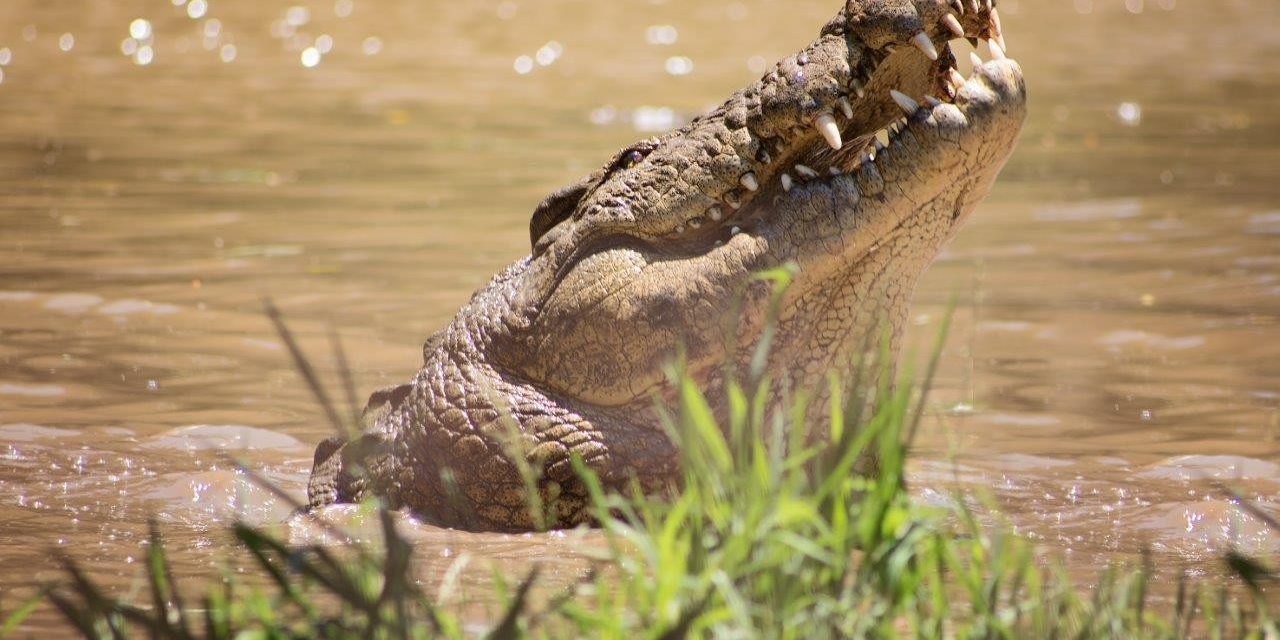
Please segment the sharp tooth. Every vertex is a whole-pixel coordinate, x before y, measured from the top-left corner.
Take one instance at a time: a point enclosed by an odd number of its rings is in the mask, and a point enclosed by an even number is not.
[[[958,37],[964,37],[965,33],[963,27],[955,16],[954,14],[948,13],[943,17],[942,22],[952,33]]]
[[[863,151],[860,156],[860,162],[863,164],[868,164],[872,162],[873,158],[865,151]]]
[[[824,113],[815,120],[815,125],[826,141],[834,150],[839,150],[843,145],[843,143],[840,130],[832,114],[828,113]]]
[[[806,178],[811,179],[817,178],[819,174],[814,169],[802,164],[797,164],[793,167],[796,173]]]
[[[742,232],[741,227],[735,226],[731,228],[731,235],[736,235]]]
[[[793,180],[790,175],[786,173],[782,173],[780,177],[781,184],[784,190],[785,191],[789,192],[792,188],[794,184]]]
[[[838,167],[834,166],[829,167],[828,172],[831,176],[838,176],[842,173]]]
[[[955,11],[961,15],[964,15],[965,11],[965,8],[962,0],[949,0],[949,4]]]
[[[876,154],[877,155],[882,152],[886,148],[884,143],[878,138],[874,142],[874,146]]]
[[[980,9],[979,5],[978,0],[970,0],[970,5],[971,9],[974,13],[978,13]]]
[[[983,66],[983,62],[976,52],[970,51],[970,58],[971,62],[975,68]]]
[[[865,96],[865,90],[863,85],[859,79],[855,78],[852,81],[852,85],[854,90],[857,97],[861,98]]]
[[[885,148],[889,142],[889,130],[883,130],[875,133],[875,142],[879,149]]]
[[[741,207],[741,202],[737,194],[731,191],[725,195],[725,201],[732,209],[736,210]]]
[[[938,53],[934,45],[926,33],[920,32],[915,35],[911,40],[912,44],[922,51],[927,58],[936,61],[938,58]]]
[[[685,231],[685,227],[682,225],[678,225],[675,229],[675,233],[679,234],[683,234]]]
[[[842,97],[837,102],[837,104],[846,118],[848,119],[852,119],[854,114],[852,106],[847,98]]]
[[[993,39],[998,42],[1003,50],[1007,51],[1007,47],[1004,39],[1001,21],[997,10],[993,8],[990,16],[992,25],[994,29],[995,35]]]
[[[950,78],[952,83],[958,88],[965,84],[965,79],[956,69],[952,68],[950,71]]]
[[[717,206],[713,206],[707,210],[707,215],[711,221],[719,221],[722,219],[723,215],[721,208]]]
[[[912,115],[919,109],[919,105],[913,99],[902,93],[896,90],[891,90],[890,92],[893,99],[908,116]]]
[[[988,44],[993,60],[1003,60],[1007,58],[1004,51],[1001,47],[995,40],[991,40]]]
[[[758,191],[759,185],[756,175],[752,172],[749,172],[741,176],[740,181],[743,187],[753,192]]]
[[[925,95],[924,98],[925,104],[931,109],[936,107],[942,104],[942,101],[935,97],[931,95]]]

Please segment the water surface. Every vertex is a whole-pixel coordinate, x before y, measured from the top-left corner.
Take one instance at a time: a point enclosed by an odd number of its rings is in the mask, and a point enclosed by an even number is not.
[[[326,354],[330,326],[340,334],[362,390],[406,380],[420,360],[420,343],[499,268],[527,253],[527,216],[541,196],[590,170],[624,144],[681,123],[808,41],[838,2],[740,1],[501,2],[138,0],[104,3],[9,0],[0,6],[0,565],[0,596],[58,575],[53,549],[81,558],[119,589],[137,583],[147,516],[156,514],[175,543],[180,574],[212,576],[231,546],[222,529],[232,517],[277,522],[289,508],[236,475],[224,455],[242,458],[301,497],[313,445],[330,432],[261,311],[260,298],[273,297],[313,353]],[[1032,110],[1020,144],[996,189],[921,284],[914,313],[916,344],[927,345],[950,299],[958,310],[912,476],[922,499],[944,501],[953,487],[994,496],[1016,526],[1085,572],[1149,546],[1161,563],[1218,578],[1216,554],[1232,543],[1276,557],[1280,540],[1237,512],[1211,485],[1225,481],[1273,513],[1280,511],[1280,110],[1280,35],[1280,5],[1269,1],[1003,0],[1010,50],[1026,69]],[[430,578],[463,554],[519,571],[540,560],[552,576],[573,574],[572,537],[472,535],[411,525]],[[467,585],[480,590],[489,574],[479,570]]]

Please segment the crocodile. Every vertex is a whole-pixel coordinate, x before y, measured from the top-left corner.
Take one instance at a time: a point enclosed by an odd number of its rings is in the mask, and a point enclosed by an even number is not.
[[[611,490],[671,491],[679,476],[679,453],[663,426],[658,405],[676,397],[667,372],[677,353],[691,378],[708,390],[722,384],[729,368],[747,363],[767,325],[773,333],[764,369],[796,388],[825,389],[827,373],[849,367],[873,330],[888,333],[896,349],[916,281],[988,192],[1015,145],[1027,108],[1022,69],[1005,54],[1003,27],[993,0],[849,0],[809,45],[683,128],[624,147],[595,172],[551,194],[534,209],[529,226],[531,251],[478,290],[448,325],[425,341],[422,368],[409,382],[373,393],[359,434],[326,439],[317,446],[307,492],[310,509],[375,497],[437,525],[471,530],[516,531],[592,522],[586,489],[572,467],[575,454]],[[972,52],[973,73],[960,75],[951,42],[961,39],[991,51],[986,60]],[[790,264],[793,280],[778,298],[757,273]],[[526,483],[532,481],[548,513],[532,513]],[[714,412],[726,409],[709,394]]]

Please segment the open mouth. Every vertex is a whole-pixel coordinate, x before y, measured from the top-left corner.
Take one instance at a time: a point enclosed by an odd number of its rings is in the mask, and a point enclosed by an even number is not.
[[[827,101],[812,101],[792,125],[761,136],[760,145],[743,172],[726,181],[718,194],[702,186],[700,192],[716,199],[702,210],[676,217],[659,235],[696,252],[725,242],[766,222],[780,198],[788,198],[793,190],[850,177],[859,185],[877,192],[887,178],[882,170],[892,159],[919,161],[922,145],[965,145],[964,133],[990,125],[984,117],[1003,101],[1022,101],[1021,69],[1006,56],[1001,21],[991,0],[951,0],[933,28],[922,30],[909,40],[910,46],[890,44],[869,51],[850,67],[845,83],[826,93]],[[973,73],[967,79],[959,72],[949,41],[960,37],[990,52],[988,63],[972,52]],[[779,63],[775,74],[794,84],[802,83],[805,72],[817,65],[803,52]]]

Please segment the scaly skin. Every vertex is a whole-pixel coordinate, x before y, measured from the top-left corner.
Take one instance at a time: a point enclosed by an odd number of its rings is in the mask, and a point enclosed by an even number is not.
[[[677,476],[678,455],[659,425],[653,399],[672,397],[663,371],[682,344],[688,369],[707,388],[716,388],[727,365],[745,364],[764,326],[769,289],[752,274],[790,262],[800,269],[782,299],[768,370],[798,388],[825,389],[824,374],[847,367],[871,334],[887,325],[896,343],[916,280],[987,192],[1012,150],[1026,110],[1021,69],[998,49],[967,81],[955,77],[948,40],[958,35],[1003,40],[989,0],[850,0],[813,43],[716,109],[678,131],[625,148],[600,170],[548,197],[535,211],[530,226],[533,251],[482,288],[424,348],[424,366],[410,383],[375,393],[366,411],[366,430],[351,443],[334,437],[318,446],[308,491],[311,507],[378,496],[435,524],[482,530],[523,530],[534,526],[516,457],[536,472],[544,503],[555,505],[549,525],[570,526],[589,520],[585,492],[569,466],[575,452],[613,489],[634,481],[649,493],[669,489]],[[889,126],[888,148],[873,145],[875,132]]]

